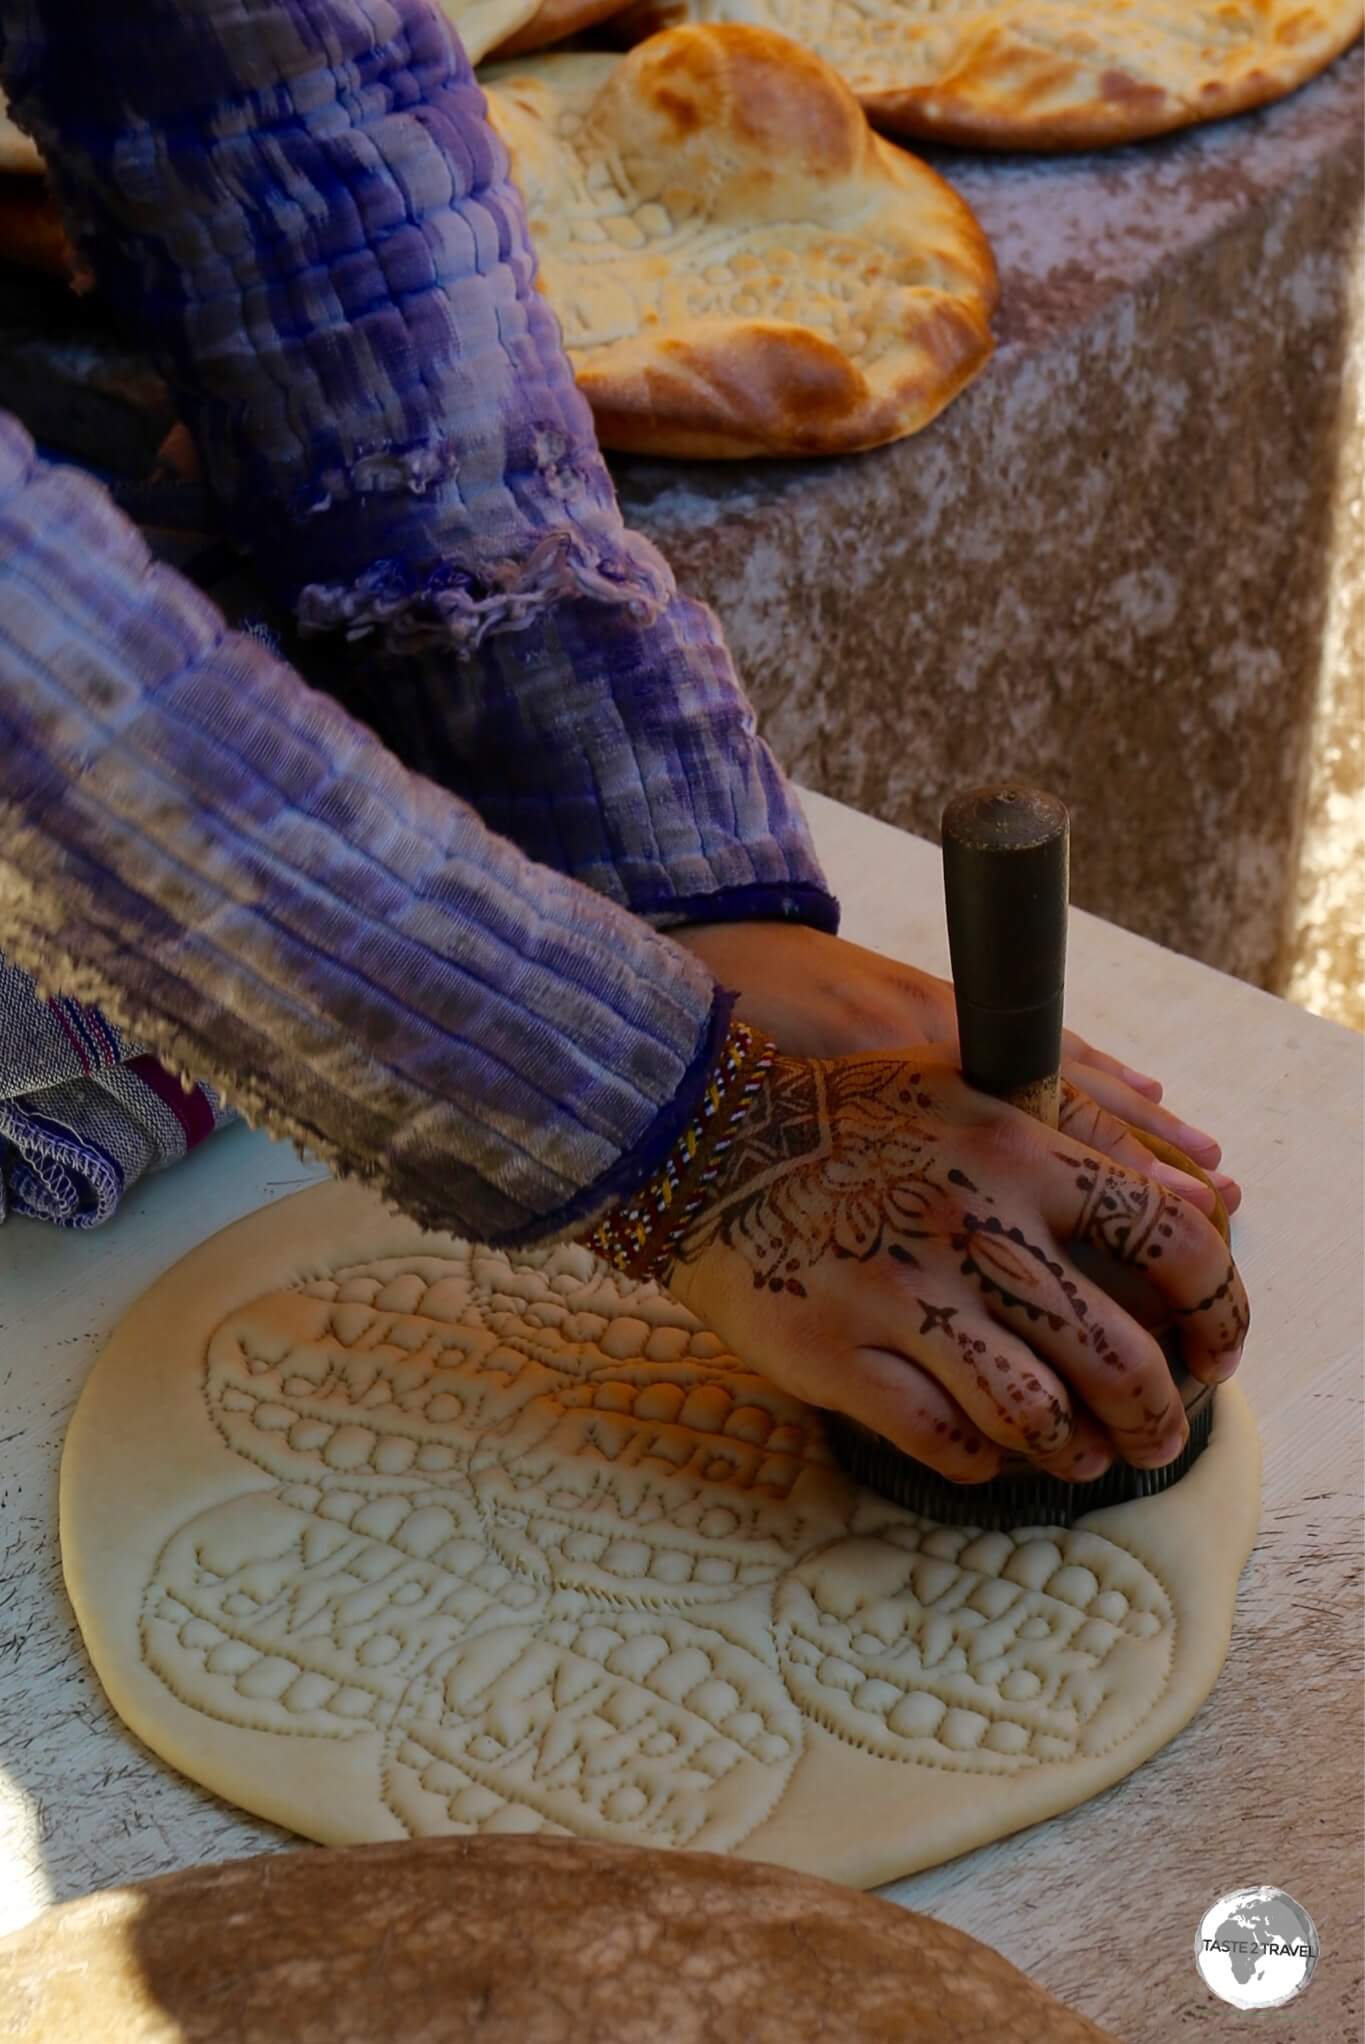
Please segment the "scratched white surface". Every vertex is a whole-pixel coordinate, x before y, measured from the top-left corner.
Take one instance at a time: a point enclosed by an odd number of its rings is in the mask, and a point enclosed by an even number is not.
[[[1362,1752],[1360,1617],[1362,1418],[1362,1038],[1080,914],[1073,918],[1068,1019],[1086,1034],[1166,1079],[1168,1099],[1218,1132],[1248,1195],[1235,1237],[1256,1313],[1244,1374],[1266,1448],[1262,1533],[1242,1581],[1231,1658],[1211,1699],[1184,1734],[1133,1777],[1071,1814],[902,1883],[888,1892],[978,1935],[1129,2044],[1244,2037],[1246,2019],[1210,1999],[1193,1970],[1192,1943],[1200,1914],[1221,1891],[1270,1881],[1288,1889],[1316,1918],[1324,1951],[1311,1989],[1296,2005],[1257,2017],[1257,2032],[1281,2044],[1354,2044],[1361,2034]],[[60,1583],[56,1484],[64,1426],[105,1335],[143,1289],[198,1242],[253,1209],[324,1175],[283,1146],[238,1128],[134,1194],[109,1228],[81,1237],[14,1221],[0,1230],[0,1932],[28,1921],[49,1899],[291,1842],[177,1777],[117,1724],[89,1668]],[[929,846],[813,795],[806,803],[852,939],[942,970],[945,964],[939,858]]]

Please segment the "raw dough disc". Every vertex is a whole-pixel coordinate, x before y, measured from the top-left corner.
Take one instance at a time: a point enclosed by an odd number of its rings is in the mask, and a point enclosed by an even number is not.
[[[627,42],[681,22],[745,22],[788,33],[834,65],[876,122],[904,135],[999,149],[1082,148],[1129,142],[1245,110],[1291,93],[1321,71],[1360,34],[1365,13],[1360,0],[1074,0],[638,0],[619,19],[619,33]]]
[[[668,1855],[572,1838],[439,1839],[273,1855],[184,1871],[64,1904],[0,1944],[0,2002],[12,2044],[236,2044],[269,2038],[271,2044],[528,2044],[825,2044],[836,2037],[876,2044],[1110,2044],[1107,2033],[1055,2000],[990,1948],[946,1924],[785,1870],[702,1854]]]
[[[1183,1727],[1211,1688],[1227,1649],[1237,1578],[1256,1529],[1259,1457],[1253,1420],[1235,1387],[1220,1392],[1212,1446],[1168,1494],[1098,1513],[1075,1528],[982,1535],[936,1527],[856,1489],[828,1460],[817,1415],[737,1364],[666,1294],[626,1284],[572,1245],[516,1258],[423,1233],[353,1186],[324,1185],[257,1213],[198,1248],[157,1283],[124,1320],[94,1368],[68,1432],[60,1493],[66,1583],[97,1671],[124,1722],[180,1770],[248,1809],[329,1843],[451,1832],[562,1831],[618,1842],[728,1850],[865,1886],[898,1877],[1073,1806],[1131,1771]]]
[[[879,445],[925,427],[988,361],[997,282],[991,250],[970,209],[935,172],[873,134],[847,88],[827,65],[786,38],[750,28],[679,28],[628,55],[557,54],[492,68],[480,77],[526,204],[544,292],[560,319],[570,360],[607,448],[703,458],[844,453]]]

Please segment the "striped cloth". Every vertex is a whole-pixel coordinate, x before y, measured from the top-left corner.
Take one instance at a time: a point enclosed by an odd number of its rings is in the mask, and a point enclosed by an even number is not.
[[[13,1213],[83,1230],[109,1220],[122,1197],[143,1175],[177,1161],[230,1118],[218,1095],[208,1086],[185,1087],[152,1056],[108,1022],[98,1009],[64,997],[43,1000],[29,975],[0,955],[0,1222]]]

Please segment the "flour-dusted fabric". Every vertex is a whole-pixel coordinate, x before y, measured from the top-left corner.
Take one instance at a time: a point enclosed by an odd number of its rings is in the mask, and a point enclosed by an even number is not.
[[[530,861],[453,796],[406,771],[368,730],[303,682],[257,637],[228,630],[215,607],[172,570],[154,563],[140,535],[88,477],[41,462],[21,427],[0,415],[0,944],[50,990],[97,1001],[181,1071],[202,1075],[271,1127],[371,1183],[419,1220],[489,1241],[524,1242],[575,1231],[652,1173],[696,1108],[724,1037],[732,1002],[691,954],[597,893]]]
[[[0,1222],[13,1213],[83,1230],[110,1219],[122,1197],[143,1176],[180,1159],[232,1116],[212,1087],[186,1086],[96,1008],[65,997],[42,998],[29,975],[0,955]]]
[[[576,600],[561,603],[523,632],[488,638],[471,661],[458,667],[440,650],[375,661],[353,648],[345,679],[335,659],[308,659],[313,678],[328,682],[406,764],[469,800],[486,824],[540,863],[580,880],[661,927],[688,921],[767,919],[798,921],[833,933],[839,919],[794,793],[757,728],[712,612],[679,594],[649,626]]]

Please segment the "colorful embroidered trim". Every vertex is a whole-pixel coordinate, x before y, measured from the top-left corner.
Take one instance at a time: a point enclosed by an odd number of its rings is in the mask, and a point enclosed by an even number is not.
[[[707,1202],[725,1156],[777,1054],[775,1045],[742,1022],[734,1021],[696,1113],[659,1170],[640,1190],[618,1204],[584,1239],[588,1248],[630,1277],[643,1281],[664,1280],[686,1228]]]

